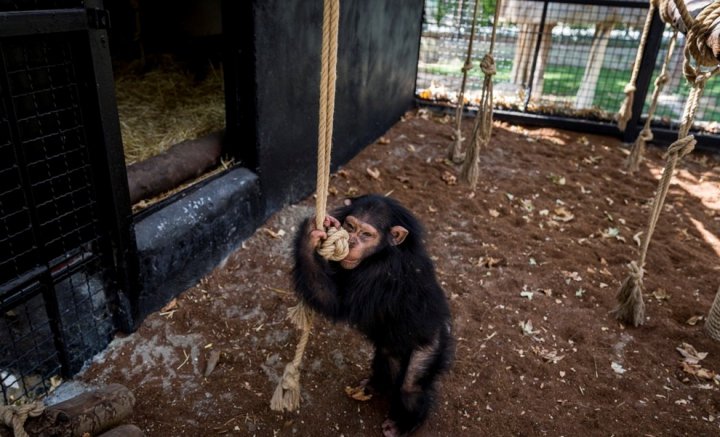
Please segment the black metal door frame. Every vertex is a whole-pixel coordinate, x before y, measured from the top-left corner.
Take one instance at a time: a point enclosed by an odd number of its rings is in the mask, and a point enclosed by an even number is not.
[[[0,12],[0,39],[53,34],[72,34],[81,41],[77,64],[73,67],[83,79],[78,85],[82,118],[94,189],[97,196],[97,216],[105,234],[102,238],[101,264],[109,273],[111,291],[107,297],[113,306],[114,328],[129,332],[134,330],[140,284],[137,272],[137,253],[120,130],[108,42],[109,17],[103,7],[102,0],[84,0],[85,8]],[[10,136],[20,172],[20,184],[27,200],[33,234],[37,265],[11,280],[0,285],[0,313],[42,293],[63,376],[68,376],[77,369],[71,369],[62,328],[58,298],[53,289],[60,275],[66,277],[73,274],[72,266],[63,272],[51,271],[51,261],[45,251],[44,243],[38,234],[39,224],[29,182],[28,167],[19,139],[18,119],[8,93],[11,86],[7,73],[0,76],[0,95],[10,127]],[[5,71],[6,61],[0,52],[0,72]]]

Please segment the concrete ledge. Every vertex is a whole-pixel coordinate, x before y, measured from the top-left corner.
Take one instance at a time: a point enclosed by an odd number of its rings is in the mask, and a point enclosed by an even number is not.
[[[142,286],[139,298],[139,313],[135,318],[136,326],[150,313],[159,309],[169,300],[194,284],[203,276],[212,270],[258,227],[263,212],[258,177],[246,168],[235,169],[203,186],[196,191],[138,221],[135,225],[139,261],[140,279]]]

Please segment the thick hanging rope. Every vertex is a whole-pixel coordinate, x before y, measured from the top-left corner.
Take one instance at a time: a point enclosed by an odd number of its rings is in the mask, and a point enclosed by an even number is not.
[[[720,286],[717,291],[712,305],[708,316],[706,320],[705,327],[706,332],[710,335],[710,337],[717,341],[720,341]]]
[[[480,103],[476,117],[472,135],[472,141],[468,142],[466,148],[465,159],[461,171],[461,177],[474,189],[476,186],[479,175],[479,156],[481,148],[489,142],[492,131],[493,109],[493,77],[497,72],[493,54],[501,6],[501,0],[497,0],[489,49],[487,54],[483,58],[480,64],[484,77]]]
[[[41,415],[45,408],[44,404],[40,401],[34,402],[18,406],[9,405],[7,406],[0,406],[0,422],[13,430],[14,437],[28,437],[28,435],[24,428],[24,425],[27,419],[31,417],[37,417]]]
[[[318,142],[316,210],[315,225],[317,229],[324,229],[323,224],[327,207],[329,185],[335,94],[339,17],[340,13],[339,0],[324,0],[323,21],[323,35],[322,40]],[[300,406],[300,375],[299,370],[309,337],[313,319],[312,312],[302,301],[288,310],[288,317],[301,331],[301,337],[298,343],[293,360],[287,364],[282,377],[271,399],[271,409],[277,411],[294,411]],[[327,231],[328,237],[318,249],[318,253],[325,258],[336,261],[344,259],[348,252],[348,235],[346,230],[331,228]]]
[[[455,118],[456,123],[455,128],[454,141],[449,150],[449,158],[456,163],[460,163],[464,160],[464,155],[462,151],[462,143],[464,139],[462,135],[461,127],[465,103],[465,99],[464,95],[465,91],[468,73],[472,68],[472,64],[471,60],[472,54],[472,49],[475,36],[479,0],[476,0],[473,11],[473,16],[471,26],[471,30],[465,62],[462,68],[463,73],[460,90],[458,94]]]
[[[685,105],[677,140],[669,146],[666,155],[666,164],[659,182],[653,202],[647,228],[645,232],[641,249],[639,262],[630,264],[631,271],[629,276],[623,283],[617,295],[618,305],[612,312],[618,320],[638,326],[644,323],[644,304],[642,300],[642,294],[644,290],[643,277],[645,263],[650,242],[662,209],[677,162],[692,151],[697,141],[689,133],[694,120],[698,105],[707,81],[720,71],[716,61],[712,70],[703,71],[698,60],[694,58],[691,47],[698,45],[698,38],[705,39],[701,30],[707,26],[705,20],[713,16],[713,11],[703,10],[698,16],[695,22],[689,14],[684,14],[683,18],[689,27],[684,55],[684,63],[683,67],[685,76],[692,86],[691,90]],[[678,0],[678,7],[686,9],[682,0]],[[693,65],[693,58],[698,65]]]
[[[677,39],[678,31],[675,30],[669,42],[669,46],[660,73],[655,81],[651,104],[649,108],[647,118],[643,127],[634,143],[629,156],[626,162],[626,167],[631,174],[639,169],[639,165],[643,157],[647,142],[653,140],[653,134],[651,128],[651,124],[658,104],[659,96],[669,79],[667,68],[672,57]]]
[[[658,6],[659,0],[651,0],[647,15],[645,21],[639,46],[636,54],[636,58],[633,67],[630,80],[624,89],[625,97],[618,112],[617,117],[618,127],[620,131],[625,131],[628,122],[632,116],[632,108],[634,100],[634,94],[636,90],[636,82],[639,74],[640,66],[651,25],[654,12]]]

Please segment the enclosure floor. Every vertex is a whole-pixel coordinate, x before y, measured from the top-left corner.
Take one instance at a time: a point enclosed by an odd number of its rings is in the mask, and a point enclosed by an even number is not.
[[[460,168],[444,160],[451,130],[449,117],[414,111],[332,177],[333,207],[342,203],[342,196],[369,192],[388,193],[408,206],[425,222],[429,249],[450,302],[458,345],[454,368],[443,380],[437,406],[418,436],[523,435],[527,436],[634,435],[717,435],[720,429],[719,384],[684,372],[677,347],[685,342],[708,354],[699,364],[710,371],[720,371],[720,345],[703,334],[703,321],[690,326],[690,317],[707,314],[720,281],[720,163],[711,157],[691,155],[680,166],[650,249],[646,275],[647,321],[642,328],[625,328],[609,316],[616,292],[638,250],[634,237],[646,224],[649,205],[663,163],[658,149],[651,149],[637,176],[622,171],[627,149],[614,139],[544,128],[530,129],[496,122],[491,144],[481,155],[481,179],[475,191],[455,180]],[[372,348],[353,330],[318,319],[306,353],[302,373],[303,400],[300,412],[281,414],[269,410],[269,400],[286,362],[292,358],[298,334],[285,319],[286,309],[296,302],[290,283],[292,237],[299,221],[314,212],[312,197],[277,213],[219,268],[181,295],[167,311],[149,316],[135,334],[117,339],[78,379],[95,384],[118,382],[129,386],[138,398],[132,420],[152,436],[226,434],[231,435],[378,436],[388,403],[381,398],[362,403],[347,398],[343,388],[364,378],[368,371]],[[221,351],[220,363],[208,377],[203,377],[210,351]],[[464,125],[465,135],[470,136],[471,118]],[[368,169],[379,171],[379,178],[370,177]]]

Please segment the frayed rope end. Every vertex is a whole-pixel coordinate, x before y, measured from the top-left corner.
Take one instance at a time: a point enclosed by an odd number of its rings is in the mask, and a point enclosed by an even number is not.
[[[630,267],[631,271],[629,275],[623,283],[617,295],[618,306],[611,311],[616,319],[626,324],[631,324],[636,327],[644,324],[645,310],[645,306],[642,295],[644,287],[642,279],[642,271],[635,262],[632,262]]]
[[[273,411],[293,411],[299,408],[300,402],[300,375],[299,371],[291,361],[286,366],[282,377],[278,384],[271,400],[270,406]]]

